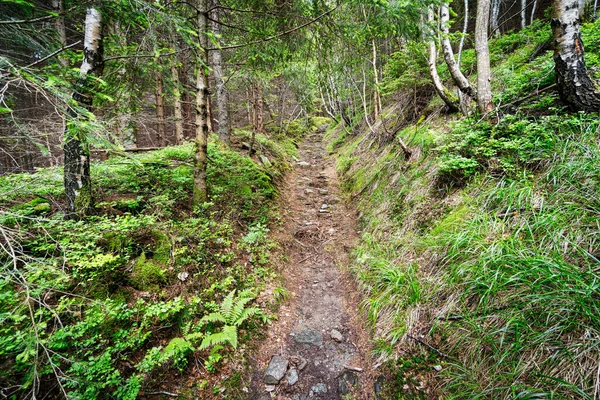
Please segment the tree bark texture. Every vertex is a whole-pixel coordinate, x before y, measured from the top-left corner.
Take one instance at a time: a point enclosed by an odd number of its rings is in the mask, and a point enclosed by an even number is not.
[[[208,43],[207,30],[208,26],[207,22],[208,18],[207,11],[208,5],[206,0],[197,0],[198,15],[197,20],[197,26],[200,44],[198,51],[197,61],[196,96],[196,111],[195,128],[196,132],[195,145],[194,176],[194,183],[192,201],[192,206],[197,206],[207,201],[208,197],[207,184],[207,146],[209,131],[209,124],[208,101],[209,97],[208,80],[208,52],[207,54]]]
[[[156,71],[156,89],[155,93],[156,103],[157,134],[157,145],[163,147],[166,145],[165,128],[165,117],[164,96],[163,79],[161,71]]]
[[[442,48],[443,46],[444,57],[450,73],[455,83],[462,93],[463,93],[474,99],[477,99],[477,92],[463,74],[459,68],[455,61],[452,46],[449,37],[449,10],[447,2],[440,7],[441,11]]]
[[[477,91],[478,95],[477,100],[479,110],[482,114],[486,114],[494,109],[491,90],[491,74],[488,41],[489,12],[490,8],[490,0],[478,0],[477,7],[475,34],[475,47],[477,62],[477,70],[478,74],[477,81]]]
[[[174,60],[171,66],[171,73],[173,81],[173,93],[174,111],[175,133],[175,143],[179,145],[183,143],[184,139],[184,125],[182,101],[181,91],[180,87],[181,85],[179,77],[179,73],[177,64],[177,60]]]
[[[72,121],[67,124],[65,132],[64,159],[64,183],[67,200],[67,216],[71,218],[78,218],[87,215],[91,210],[93,205],[92,190],[90,174],[90,152],[86,136],[80,129],[77,123]],[[103,68],[102,18],[100,12],[93,8],[88,8],[85,23],[84,52],[83,61],[80,68],[80,77],[76,83],[73,98],[79,106],[91,109],[93,98],[89,76],[93,74],[101,75]],[[80,117],[76,110],[71,110],[71,116],[75,119]]]
[[[574,110],[579,111],[596,112],[600,111],[600,94],[595,84],[588,75],[584,59],[584,48],[580,33],[580,25],[579,4],[577,0],[553,0],[552,5],[553,12],[551,21],[554,43],[554,57],[558,89],[561,100],[567,104]]]
[[[492,3],[491,8],[492,8],[490,20],[491,30],[492,35],[498,36],[500,34],[499,25],[499,17],[501,2],[501,0],[492,0]]]
[[[55,21],[55,27],[58,34],[59,44],[63,47],[67,46],[67,40],[65,24],[64,14],[64,0],[52,0],[52,4],[54,11],[59,14]],[[68,59],[64,56],[64,52],[58,56],[59,63],[64,67],[69,67],[69,63]]]
[[[451,112],[455,112],[459,110],[457,99],[454,96],[443,84],[438,74],[436,62],[437,62],[437,52],[434,35],[431,36],[429,43],[429,59],[428,59],[430,74],[436,92],[449,108]],[[433,8],[429,6],[428,15],[428,21],[432,24],[434,20],[434,15]]]
[[[215,92],[217,109],[218,131],[218,135],[221,140],[228,144],[230,143],[230,125],[228,109],[228,94],[223,77],[222,58],[222,51],[217,49],[212,51],[213,71],[215,82]],[[217,7],[212,13],[212,32],[214,36],[218,38],[220,31],[219,23],[220,13]]]

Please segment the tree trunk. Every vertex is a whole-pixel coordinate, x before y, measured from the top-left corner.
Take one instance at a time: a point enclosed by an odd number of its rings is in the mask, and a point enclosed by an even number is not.
[[[441,11],[442,46],[443,47],[444,57],[450,73],[455,83],[462,93],[463,93],[474,99],[477,99],[477,92],[462,73],[455,61],[453,51],[449,37],[449,10],[447,2],[440,7]]]
[[[65,130],[64,161],[64,183],[67,200],[67,218],[79,218],[88,214],[93,207],[92,188],[90,173],[90,152],[85,133],[80,130],[80,126],[74,121],[70,121]],[[102,17],[97,9],[88,8],[85,22],[84,57],[80,69],[80,77],[76,83],[73,98],[79,106],[91,109],[93,99],[90,87],[89,74],[101,75],[103,68]],[[79,117],[77,111],[72,110],[71,115],[75,120]]]
[[[207,27],[207,0],[197,0],[198,15],[197,20],[198,25],[197,28],[199,38],[200,46],[198,50],[196,88],[196,113],[195,126],[196,130],[194,172],[194,184],[192,200],[192,206],[197,206],[207,201],[208,197],[207,184],[207,146],[209,131],[208,100],[209,96],[208,83],[208,57],[207,50],[208,46]]]
[[[58,15],[55,20],[55,29],[57,30],[59,42],[62,48],[63,47],[67,46],[67,39],[65,25],[64,14],[64,0],[52,0],[52,5],[54,10]],[[59,63],[64,67],[69,67],[69,63],[68,59],[64,55],[62,52],[58,57]]]
[[[531,14],[530,19],[530,24],[533,24],[536,10],[537,6],[537,0],[534,0],[532,6]]]
[[[464,0],[464,17],[462,35],[459,44],[458,48],[457,63],[457,67],[460,68],[461,62],[462,53],[464,45],[465,38],[467,34],[468,30],[469,14],[469,0]]]
[[[222,51],[218,49],[212,52],[213,70],[215,81],[215,91],[217,107],[218,133],[219,139],[230,145],[230,124],[228,110],[228,94],[223,77],[222,58]],[[219,23],[220,13],[217,7],[212,13],[212,33],[217,38],[219,37],[220,29]]]
[[[436,62],[437,60],[437,53],[435,41],[435,37],[432,35],[429,42],[429,59],[428,59],[430,74],[436,92],[449,108],[451,112],[455,112],[459,110],[458,103],[454,96],[443,84],[438,74]],[[434,18],[433,8],[429,7],[428,14],[428,21],[433,24]]]
[[[577,0],[552,0],[552,18],[551,23],[555,47],[554,57],[558,88],[561,100],[567,104],[573,109],[579,111],[596,112],[600,111],[600,94],[596,86],[588,75],[584,59],[584,48],[580,33],[580,20],[578,4]]]
[[[374,77],[375,86],[373,95],[374,99],[374,119],[377,120],[382,110],[381,96],[379,90],[379,81],[377,65],[377,51],[376,46],[375,39],[372,39],[372,62]]]
[[[255,137],[256,133],[264,133],[264,106],[262,86],[260,80],[258,79],[253,83],[254,105],[254,124],[251,138],[249,154],[252,155],[254,151]]]
[[[171,66],[171,71],[173,82],[173,91],[174,111],[175,133],[175,142],[178,146],[183,143],[184,139],[183,113],[182,106],[180,85],[179,73],[177,63],[175,59]]]
[[[166,144],[165,129],[165,118],[164,97],[163,80],[161,71],[157,71],[156,76],[156,90],[155,94],[156,100],[156,107],[157,129],[157,145],[163,148]]]
[[[500,10],[501,0],[492,0],[492,8],[490,22],[492,35],[497,36],[499,36],[500,33],[499,28],[499,16]]]
[[[526,25],[526,14],[527,4],[527,0],[521,0],[521,7],[520,11],[521,21],[521,29],[525,29]]]
[[[477,100],[479,110],[482,114],[486,114],[494,109],[492,100],[490,63],[488,41],[488,30],[489,18],[490,0],[478,0],[477,7],[475,34],[475,47],[477,62],[477,70],[478,74],[477,81],[477,91],[478,95]]]
[[[190,67],[188,58],[186,54],[182,54],[182,66],[180,78],[183,89],[184,88],[182,100],[183,99],[184,128],[184,138],[192,138],[194,129],[193,128],[195,124],[192,118],[192,104],[193,100],[189,90],[186,89],[191,80],[190,77]]]

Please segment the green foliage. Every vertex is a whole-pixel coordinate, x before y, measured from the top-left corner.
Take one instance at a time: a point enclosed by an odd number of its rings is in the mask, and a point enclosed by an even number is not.
[[[284,170],[288,157],[286,151],[264,139],[265,147],[273,148],[271,167],[260,165],[244,155],[211,142],[208,153],[213,162],[209,170],[213,203],[208,203],[202,213],[193,216],[188,204],[192,175],[192,147],[187,145],[126,157],[112,157],[105,162],[92,165],[92,178],[96,183],[97,215],[81,220],[66,220],[51,204],[60,204],[63,194],[61,169],[46,169],[34,174],[7,175],[0,177],[0,186],[8,195],[1,200],[1,207],[11,207],[8,213],[2,213],[3,225],[11,217],[13,229],[7,231],[8,239],[21,250],[19,269],[14,267],[10,254],[2,252],[0,258],[0,364],[7,366],[0,374],[1,384],[30,390],[37,377],[61,383],[52,391],[59,397],[61,388],[72,398],[91,399],[102,398],[135,399],[140,391],[151,386],[156,373],[172,368],[185,373],[195,342],[208,338],[212,348],[206,367],[215,370],[227,352],[218,343],[238,346],[246,337],[238,337],[238,328],[259,312],[258,307],[246,307],[254,297],[245,288],[259,289],[271,276],[268,262],[272,245],[266,226],[276,219],[272,199],[276,194],[275,177]],[[234,302],[230,309],[225,303],[220,309],[214,301],[237,289],[241,295],[224,297]],[[212,312],[221,313],[225,322],[202,320]],[[250,254],[254,264],[244,262]]]
[[[239,293],[237,297],[235,296],[236,290],[234,289],[227,295],[219,306],[217,311],[213,312],[202,318],[201,323],[209,324],[213,325],[218,324],[223,324],[220,331],[207,334],[203,339],[199,347],[201,349],[205,349],[219,345],[229,343],[233,348],[237,348],[238,342],[238,329],[245,321],[261,312],[259,308],[254,307],[246,308],[246,305],[256,297],[250,290],[246,290]]]
[[[570,118],[563,118],[557,115],[550,115],[537,118],[532,118],[522,114],[505,116],[498,124],[492,126],[489,122],[483,121],[473,124],[467,120],[461,121],[454,125],[450,134],[446,138],[441,139],[442,143],[437,149],[440,155],[439,173],[442,180],[453,182],[462,182],[479,171],[486,169],[494,174],[506,174],[512,176],[519,174],[524,170],[534,170],[540,167],[542,162],[547,159],[555,148],[557,142],[564,136],[577,129],[582,121],[578,115]]]

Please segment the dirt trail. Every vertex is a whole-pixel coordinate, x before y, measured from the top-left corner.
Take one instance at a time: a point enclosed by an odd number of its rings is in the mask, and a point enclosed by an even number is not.
[[[289,233],[285,241],[290,259],[289,263],[281,267],[287,289],[291,294],[291,300],[280,307],[277,321],[268,329],[267,336],[252,362],[253,368],[250,399],[340,399],[351,393],[353,399],[374,399],[368,335],[360,323],[357,310],[358,297],[349,274],[340,267],[348,264],[348,253],[357,238],[355,214],[340,201],[338,184],[333,161],[327,158],[322,141],[323,131],[308,136],[300,148],[300,157],[294,174],[289,177],[285,202],[287,210],[285,231]],[[275,385],[267,385],[265,381],[274,383],[286,371],[286,375]]]

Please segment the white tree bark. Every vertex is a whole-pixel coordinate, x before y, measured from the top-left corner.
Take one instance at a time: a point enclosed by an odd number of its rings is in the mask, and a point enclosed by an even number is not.
[[[454,99],[453,95],[443,84],[437,71],[437,52],[434,35],[433,34],[429,41],[429,59],[428,59],[430,74],[436,92],[448,106],[451,112],[454,112],[459,110],[457,99]],[[431,24],[434,20],[434,14],[432,5],[428,10],[428,20]]]
[[[77,218],[82,217],[89,213],[93,205],[92,188],[90,173],[90,152],[85,135],[81,132],[78,124],[68,123],[65,132],[64,159],[64,179],[65,193],[67,197],[67,216]],[[100,12],[93,8],[89,8],[86,13],[84,44],[84,57],[80,69],[80,78],[76,84],[73,99],[82,107],[91,108],[93,98],[90,90],[89,75],[94,73],[100,76],[103,67],[102,18]],[[71,116],[76,119],[79,113],[72,111]]]
[[[490,8],[490,0],[478,0],[477,7],[475,34],[475,46],[477,62],[478,81],[477,79],[478,106],[479,110],[482,114],[486,114],[494,109],[491,90],[491,76],[488,39],[489,12]]]
[[[182,105],[179,72],[176,58],[171,65],[171,73],[173,81],[173,93],[174,111],[175,133],[175,143],[179,145],[183,143],[184,139],[183,113],[183,109]]]
[[[450,73],[455,83],[461,92],[476,100],[477,97],[477,93],[470,83],[462,73],[455,61],[453,51],[449,37],[449,11],[448,4],[446,3],[440,6],[441,16],[442,44],[444,54],[444,58],[448,67]]]
[[[491,29],[493,35],[497,36],[500,34],[499,27],[499,17],[501,2],[501,0],[492,0],[492,8],[490,21]]]
[[[526,26],[526,14],[527,4],[527,0],[521,0],[521,7],[520,11],[521,21],[521,29],[524,29]]]
[[[208,81],[208,53],[207,55],[208,41],[207,32],[208,26],[207,22],[208,18],[207,11],[208,7],[207,0],[197,0],[196,8],[198,9],[197,25],[200,47],[197,51],[198,52],[196,64],[197,71],[196,76],[196,112],[195,127],[196,131],[195,148],[194,173],[194,184],[192,200],[192,205],[197,206],[208,200],[206,168],[207,170],[207,146],[209,131],[208,96],[209,98]]]
[[[552,18],[551,23],[555,48],[554,57],[558,88],[561,100],[569,105],[576,111],[600,112],[600,93],[594,83],[588,75],[584,59],[584,48],[580,33],[580,16],[577,0],[552,0]]]

